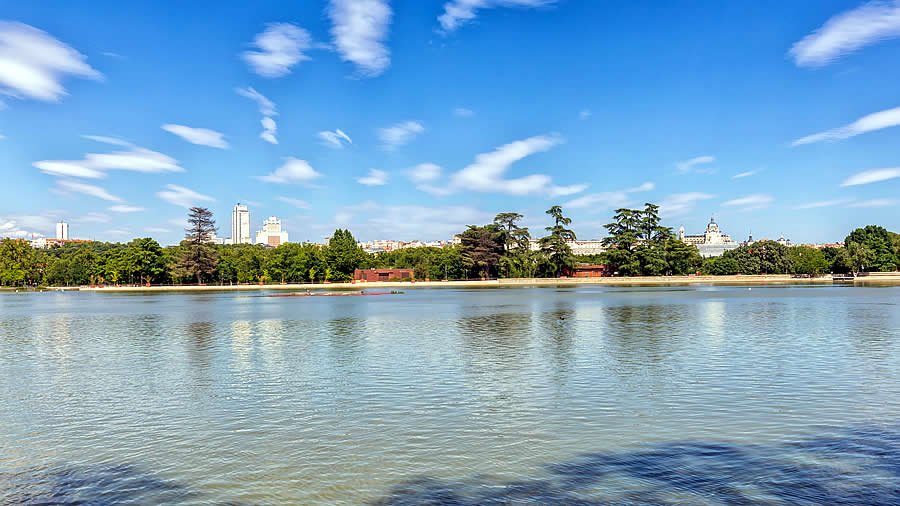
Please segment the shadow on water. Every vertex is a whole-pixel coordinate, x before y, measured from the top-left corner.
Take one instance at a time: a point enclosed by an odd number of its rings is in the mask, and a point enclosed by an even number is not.
[[[199,494],[190,491],[180,484],[158,478],[131,465],[108,466],[80,468],[70,467],[39,468],[15,473],[0,473],[0,504],[119,504],[123,503],[156,504],[199,500]]]
[[[673,442],[627,452],[586,454],[572,461],[547,466],[541,475],[510,482],[503,482],[477,477],[465,482],[439,480],[425,476],[414,478],[395,486],[389,494],[373,503],[380,505],[471,505],[523,503],[542,504],[687,504],[712,501],[728,504],[900,504],[900,431],[867,428],[847,431],[839,436],[815,438],[791,444],[772,446],[696,441]]]

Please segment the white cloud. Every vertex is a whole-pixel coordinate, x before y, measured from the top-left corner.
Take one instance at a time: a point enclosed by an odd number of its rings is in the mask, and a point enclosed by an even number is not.
[[[478,10],[483,9],[501,7],[512,7],[535,8],[548,5],[555,3],[556,0],[451,0],[444,5],[444,12],[437,18],[444,33],[449,33],[475,18]]]
[[[148,227],[144,229],[144,231],[150,233],[170,233],[171,231],[170,229],[159,227]]]
[[[451,178],[451,185],[454,190],[461,189],[482,192],[499,192],[515,195],[525,195],[545,192],[552,181],[550,176],[539,174],[530,175],[515,179],[503,179],[504,174],[513,163],[534,154],[547,151],[565,141],[558,134],[547,135],[537,136],[503,145],[492,152],[477,155],[474,163],[453,174]]]
[[[869,208],[888,207],[892,207],[898,205],[899,201],[891,199],[871,199],[873,200],[860,201],[849,205],[848,207],[855,208]]]
[[[338,149],[344,148],[345,144],[352,144],[352,139],[344,132],[340,129],[336,129],[335,131],[322,131],[317,134],[326,146]]]
[[[311,207],[308,202],[301,200],[293,198],[279,196],[275,199],[284,202],[293,206],[299,209],[308,209]]]
[[[74,221],[78,223],[107,223],[111,221],[110,216],[102,213],[94,212],[90,212],[85,215],[75,219]]]
[[[224,134],[205,128],[194,128],[182,125],[166,124],[161,127],[165,131],[172,133],[193,144],[201,145],[223,149],[228,149],[229,145],[224,139]]]
[[[260,137],[264,140],[272,144],[279,144],[275,135],[277,128],[276,122],[274,121],[273,117],[278,115],[276,108],[274,103],[251,87],[246,88],[248,89],[235,88],[235,92],[256,102],[259,108],[260,113],[264,116],[261,121],[264,130],[260,133]]]
[[[210,202],[216,200],[209,196],[201,194],[187,188],[171,184],[166,185],[167,190],[158,192],[157,196],[163,200],[177,206],[189,208],[203,202]]]
[[[387,0],[330,0],[328,14],[333,24],[331,32],[334,44],[343,60],[355,63],[358,67],[360,74],[367,77],[374,77],[384,72],[390,64],[390,52],[384,43],[391,22],[392,12]]]
[[[129,205],[116,205],[108,208],[109,211],[117,213],[134,213],[136,212],[145,211],[146,209],[142,207],[133,206]]]
[[[61,83],[63,76],[69,75],[98,80],[102,79],[102,75],[85,62],[85,56],[41,30],[21,23],[0,21],[0,94],[18,98],[29,98],[51,102],[58,101],[66,92]]]
[[[377,134],[381,140],[385,149],[392,150],[409,143],[419,134],[424,132],[425,128],[420,122],[414,121],[407,121],[390,126],[378,129]]]
[[[470,117],[474,115],[473,111],[469,109],[460,107],[458,107],[453,110],[453,114],[456,116],[461,117]]]
[[[111,144],[127,146],[128,150],[109,153],[87,153],[83,160],[46,160],[34,162],[33,166],[50,175],[68,177],[75,177],[96,179],[105,177],[105,171],[112,170],[124,170],[147,173],[184,172],[183,168],[179,166],[177,160],[164,154],[133,145],[117,139],[94,136],[85,136],[90,139]]]
[[[579,112],[579,119],[584,120],[585,120],[592,116],[592,111],[589,109],[585,109]]]
[[[79,193],[114,202],[122,202],[122,199],[111,194],[101,187],[84,183],[68,180],[58,180],[56,191],[63,193]]]
[[[2,140],[6,139],[5,135],[0,134],[0,140]]]
[[[269,117],[265,117],[261,119],[261,124],[264,130],[260,133],[260,137],[264,140],[272,144],[278,144],[277,137],[276,139],[275,135],[277,128],[276,123],[273,118]]]
[[[275,104],[270,100],[258,92],[253,87],[249,87],[245,89],[239,88],[234,88],[235,92],[256,102],[260,113],[265,116],[276,116],[278,115]]]
[[[130,230],[128,229],[111,229],[103,232],[103,234],[107,235],[128,236],[132,234]]]
[[[110,137],[104,136],[86,135],[82,135],[82,137],[91,140],[98,142],[114,145],[128,147],[133,145],[129,142],[121,139]]]
[[[334,218],[334,222],[326,227],[332,230],[337,226],[350,227],[354,230],[361,231],[357,238],[361,240],[370,240],[386,238],[401,240],[421,239],[425,240],[438,239],[447,239],[465,230],[467,225],[491,222],[494,215],[472,207],[462,206],[430,207],[410,205],[385,206],[371,201],[356,205],[340,208]]]
[[[696,165],[712,163],[716,160],[713,156],[706,155],[693,158],[692,159],[676,163],[676,166],[679,172],[683,174],[688,172]]]
[[[563,186],[551,185],[547,190],[548,197],[553,198],[572,195],[579,193],[587,189],[589,185],[587,184],[572,184],[574,185]]]
[[[388,178],[387,172],[381,170],[375,169],[370,169],[367,176],[356,179],[358,183],[368,186],[379,186],[387,184]]]
[[[739,207],[741,211],[746,211],[760,209],[767,207],[774,201],[774,197],[768,194],[753,194],[743,197],[727,201],[721,204],[726,207]]]
[[[900,107],[869,114],[847,125],[804,137],[796,140],[792,142],[792,146],[807,144],[824,141],[832,141],[844,139],[856,136],[865,133],[899,125],[900,125]]]
[[[408,173],[410,180],[416,183],[426,183],[434,181],[440,178],[442,171],[441,167],[432,163],[424,163],[416,166],[409,170]]]
[[[29,238],[32,236],[39,237],[46,237],[46,234],[51,233],[55,231],[55,223],[58,222],[58,217],[48,214],[41,215],[0,216],[0,237]]]
[[[831,18],[820,28],[793,45],[789,52],[798,66],[805,67],[819,67],[824,66],[843,56],[869,45],[892,38],[900,37],[900,2],[885,2],[875,1],[863,5],[855,9],[841,13]]]
[[[307,183],[312,180],[323,176],[314,170],[307,161],[294,158],[287,158],[285,163],[269,175],[257,177],[262,181],[273,183],[281,183],[285,184],[294,183]]]
[[[259,51],[244,51],[241,56],[254,72],[264,77],[273,78],[285,76],[291,72],[291,67],[302,61],[310,58],[302,53],[311,46],[311,37],[307,31],[291,23],[270,23],[263,32],[256,35],[253,45],[257,47]]]
[[[759,171],[755,170],[750,170],[752,171],[748,171],[736,174],[730,179],[739,179],[747,177],[754,175]]]
[[[860,172],[851,176],[844,181],[840,186],[850,186],[874,183],[888,180],[896,178],[900,178],[900,168],[887,168],[883,169],[877,169]]]
[[[630,195],[631,193],[651,191],[655,188],[655,183],[651,182],[646,182],[638,186],[622,191],[599,192],[583,196],[575,199],[564,204],[564,208],[584,209],[589,208],[595,211],[600,211],[622,207],[630,204],[632,200]]]
[[[660,212],[663,217],[672,217],[687,214],[693,211],[695,204],[699,201],[715,198],[715,195],[701,192],[686,192],[688,193],[671,194],[665,197],[660,203]]]
[[[824,201],[819,201],[802,204],[794,207],[794,208],[799,210],[804,209],[812,209],[826,207],[830,207],[839,205],[846,204],[854,200],[851,198],[845,198],[841,199],[837,199]]]

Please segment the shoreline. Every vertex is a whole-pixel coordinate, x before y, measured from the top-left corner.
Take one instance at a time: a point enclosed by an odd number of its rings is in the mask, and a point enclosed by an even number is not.
[[[477,288],[523,286],[580,286],[585,285],[604,286],[655,285],[674,284],[687,285],[798,284],[827,284],[838,282],[856,285],[864,285],[874,283],[900,285],[900,273],[877,273],[878,275],[859,277],[852,281],[835,281],[830,274],[814,278],[795,278],[788,275],[676,276],[607,277],[603,278],[520,278],[460,281],[380,282],[293,284],[199,285],[120,286],[45,287],[49,291],[133,292],[188,291],[303,290],[311,289],[322,290],[361,290],[369,288]]]

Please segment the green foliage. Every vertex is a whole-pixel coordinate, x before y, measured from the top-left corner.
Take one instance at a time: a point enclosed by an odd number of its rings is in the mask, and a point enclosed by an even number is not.
[[[702,265],[702,271],[704,274],[715,275],[733,275],[741,273],[738,262],[735,258],[723,255],[724,256],[707,258]]]
[[[850,254],[850,248],[854,245],[863,246],[871,252],[871,259],[868,254],[863,255],[864,250],[854,249],[855,257],[851,256],[853,265],[857,266],[862,270],[867,270],[877,272],[889,272],[897,270],[900,261],[895,244],[895,238],[885,228],[878,226],[870,225],[863,228],[858,228],[852,231],[845,239],[845,246]]]
[[[352,235],[349,230],[337,229],[331,238],[324,252],[324,256],[329,270],[325,278],[334,281],[347,281],[352,279],[354,271],[363,266],[367,260],[367,256]]]
[[[824,253],[817,249],[805,246],[799,246],[790,248],[790,253],[792,264],[792,272],[795,274],[815,275],[824,273],[830,269],[831,265],[826,258]]]
[[[215,222],[212,218],[212,214],[208,209],[199,207],[192,207],[188,215],[188,222],[191,226],[186,231],[185,239],[181,245],[181,250],[173,270],[175,277],[185,278],[195,276],[198,284],[202,283],[204,276],[208,278],[216,271],[218,260],[216,249],[209,243],[209,239],[214,236],[216,231]]]
[[[39,280],[39,269],[37,265],[35,252],[28,243],[22,240],[4,239],[0,243],[0,285],[7,286],[20,286],[33,283]]]
[[[567,241],[574,241],[576,238],[575,232],[565,227],[571,224],[572,220],[564,215],[561,207],[555,205],[545,212],[554,219],[554,225],[544,228],[551,234],[540,239],[541,251],[546,255],[547,259],[554,268],[554,276],[558,277],[563,271],[567,271],[574,267],[575,263],[572,253]]]
[[[485,278],[490,278],[496,275],[501,256],[505,254],[505,246],[502,231],[496,223],[483,226],[469,225],[468,229],[461,234],[461,250],[463,263],[472,273]]]
[[[609,234],[603,241],[608,248],[607,259],[620,275],[659,275],[681,271],[686,273],[688,268],[699,266],[699,253],[691,246],[668,245],[670,240],[674,241],[671,228],[660,226],[659,206],[647,202],[643,211],[624,208],[616,209],[613,222],[605,225]],[[676,266],[670,265],[668,248],[672,249]]]

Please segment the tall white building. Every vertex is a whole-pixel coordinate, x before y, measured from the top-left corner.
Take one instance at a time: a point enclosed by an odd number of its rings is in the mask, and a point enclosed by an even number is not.
[[[250,215],[249,208],[245,205],[238,204],[234,206],[232,217],[232,227],[231,244],[252,244],[251,234]]]
[[[264,244],[275,247],[288,242],[288,233],[282,230],[280,221],[275,216],[271,216],[266,220],[264,221],[262,230],[257,231],[256,236],[256,244]]]
[[[56,224],[56,239],[61,240],[69,240],[69,224],[63,221],[61,221]]]

